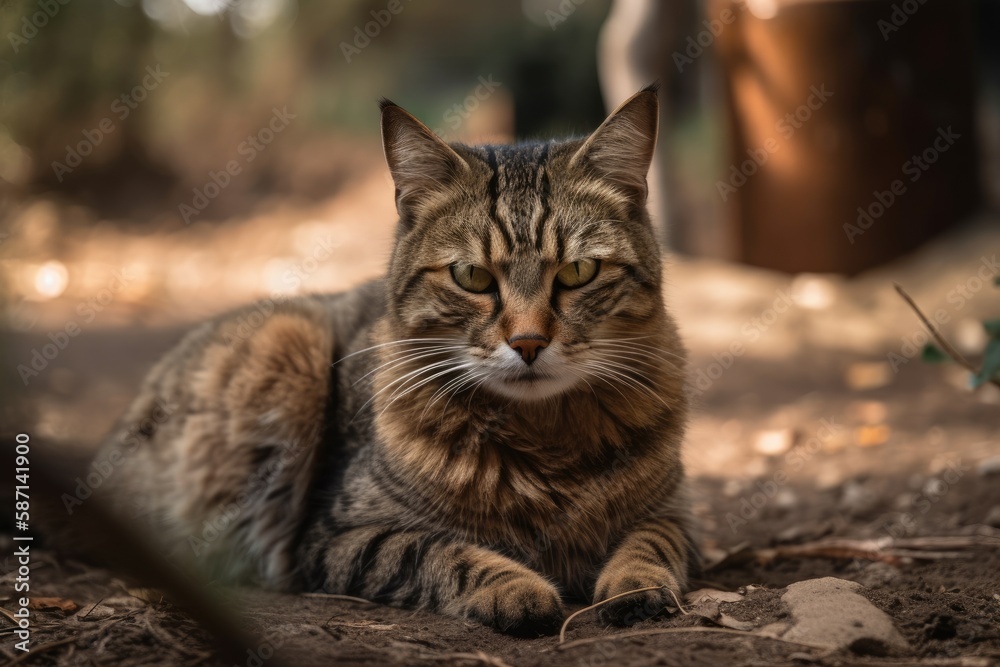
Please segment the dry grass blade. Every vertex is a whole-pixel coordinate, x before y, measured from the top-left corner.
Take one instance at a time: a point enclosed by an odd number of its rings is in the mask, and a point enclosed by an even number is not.
[[[426,658],[434,660],[443,660],[467,662],[474,662],[480,664],[488,665],[491,667],[512,667],[510,665],[499,658],[488,655],[480,651],[475,653],[450,653],[441,655],[429,656]]]
[[[602,601],[579,610],[567,617],[560,630],[559,637],[559,643],[562,644],[565,640],[565,636],[566,630],[571,621],[578,616],[584,613],[598,608],[617,599],[630,595],[643,592],[662,589],[662,586],[652,586],[643,588],[627,591],[608,598]]]
[[[346,595],[322,593],[320,592],[306,592],[301,595],[305,597],[310,597],[339,600],[363,603],[371,605],[375,605],[380,604],[362,598]]]
[[[945,354],[954,361],[968,370],[974,375],[978,374],[979,370],[973,366],[970,362],[948,342],[932,322],[928,319],[907,292],[899,284],[893,283],[894,287],[897,292],[917,315],[932,336],[941,347]],[[988,381],[998,387],[1000,387],[1000,380],[992,379]]]
[[[703,633],[729,634],[752,639],[778,642],[815,650],[817,647],[768,635],[763,635],[725,628],[703,627],[684,627],[682,628],[659,628],[626,632],[579,639],[557,645],[556,649],[561,651],[580,646],[593,644],[598,642],[666,634]]]
[[[776,560],[800,558],[825,558],[849,560],[860,559],[898,564],[903,557],[918,560],[935,560],[971,557],[970,550],[983,547],[1000,547],[1000,539],[980,536],[945,536],[904,539],[857,540],[836,538],[801,544],[754,550],[754,555],[759,562],[766,563]]]
[[[28,659],[28,658],[37,656],[50,650],[76,641],[80,638],[77,634],[63,639],[39,646],[34,649],[20,655],[15,658],[11,661],[7,663],[8,667],[15,665]]]

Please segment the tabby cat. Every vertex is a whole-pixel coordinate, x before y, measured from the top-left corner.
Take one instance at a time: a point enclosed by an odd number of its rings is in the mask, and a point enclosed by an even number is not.
[[[645,207],[646,175],[653,153],[657,124],[657,92],[652,86],[631,97],[586,139],[474,147],[445,143],[403,109],[387,100],[381,103],[384,152],[395,184],[399,223],[387,277],[349,292],[267,303],[267,317],[251,318],[260,304],[204,325],[189,335],[154,368],[102,454],[106,458],[133,441],[114,477],[117,506],[131,506],[153,523],[159,540],[220,577],[282,589],[347,594],[406,608],[422,608],[473,620],[509,634],[532,635],[556,630],[565,616],[564,598],[600,601],[635,588],[659,587],[618,599],[600,610],[605,622],[626,625],[658,613],[683,590],[696,559],[680,452],[686,417],[683,346],[662,301],[661,257]]]

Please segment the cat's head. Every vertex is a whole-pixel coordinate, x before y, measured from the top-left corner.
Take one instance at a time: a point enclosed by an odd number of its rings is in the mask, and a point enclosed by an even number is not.
[[[584,139],[497,146],[448,145],[405,110],[386,100],[382,104],[382,133],[386,158],[394,181],[400,221],[388,278],[388,307],[393,339],[406,341],[394,353],[429,368],[414,377],[436,377],[464,388],[477,384],[499,395],[521,400],[541,400],[596,381],[628,386],[633,370],[642,368],[644,341],[664,325],[659,251],[645,207],[647,174],[655,145],[658,109],[655,87],[649,87],[626,101],[592,134]]]

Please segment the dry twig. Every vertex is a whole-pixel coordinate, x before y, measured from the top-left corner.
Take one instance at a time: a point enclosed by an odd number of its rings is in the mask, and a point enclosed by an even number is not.
[[[617,599],[630,595],[643,592],[662,589],[664,586],[651,586],[643,588],[627,591],[613,596],[594,604],[581,609],[575,612],[566,618],[560,630],[559,637],[559,643],[562,644],[565,640],[565,636],[566,630],[570,622],[576,617],[584,613],[598,608]]]
[[[579,639],[557,645],[556,649],[561,651],[580,646],[606,641],[664,634],[676,634],[693,632],[727,634],[748,638],[779,642],[812,649],[816,649],[817,647],[792,641],[769,635],[764,635],[725,628],[701,627],[684,627],[682,628],[658,628],[620,633]]]
[[[968,370],[974,375],[979,374],[979,369],[975,368],[970,362],[948,342],[932,322],[928,319],[914,301],[903,288],[899,283],[893,283],[894,287],[897,292],[917,315],[932,336],[941,347],[943,352],[954,361]],[[1000,388],[1000,380],[994,379],[989,379],[989,382]]]
[[[371,605],[375,605],[380,604],[361,598],[352,596],[335,594],[331,594],[319,592],[308,592],[300,594],[305,597],[311,597],[349,601],[363,603]]]

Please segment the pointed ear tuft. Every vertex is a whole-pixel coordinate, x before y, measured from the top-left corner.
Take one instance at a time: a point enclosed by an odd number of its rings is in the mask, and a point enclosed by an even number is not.
[[[617,108],[594,133],[589,136],[571,160],[571,165],[587,165],[601,177],[644,201],[647,193],[646,176],[652,160],[656,141],[658,121],[658,103],[657,94],[658,84],[654,82],[634,95]]]
[[[408,219],[418,206],[436,193],[442,191],[455,176],[470,169],[464,159],[416,118],[387,99],[383,97],[380,101],[383,148],[386,160],[396,187],[397,208],[402,219]]]

